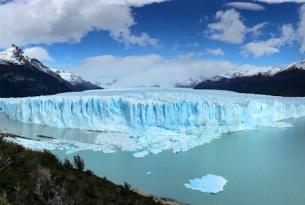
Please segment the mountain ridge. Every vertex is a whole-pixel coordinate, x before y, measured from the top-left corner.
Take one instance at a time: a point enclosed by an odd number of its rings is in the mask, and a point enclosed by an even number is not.
[[[61,74],[65,71],[56,70],[56,72],[50,68],[46,66],[37,59],[26,56],[24,52],[20,48],[13,44],[11,47],[1,52],[0,53],[0,97],[24,97],[56,94],[66,92],[82,91],[86,90],[97,89],[102,89],[102,88],[89,82],[84,80],[79,76],[69,73],[72,77],[70,82],[69,79],[65,79]],[[77,81],[73,80],[77,78]]]
[[[270,69],[263,70],[259,70],[255,72],[240,72],[240,71],[223,74],[224,75],[215,76],[200,83],[195,86],[194,89],[209,89],[226,90],[244,93],[260,94],[269,95],[291,97],[305,97],[305,60],[301,60],[293,63],[287,66],[281,68],[277,67],[270,67]]]

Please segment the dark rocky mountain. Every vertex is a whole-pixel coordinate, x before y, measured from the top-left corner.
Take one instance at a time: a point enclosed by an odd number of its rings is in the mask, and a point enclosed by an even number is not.
[[[85,81],[78,76],[74,75],[70,72],[70,76],[74,76],[74,78],[71,78],[71,82],[61,76],[61,71],[55,72],[44,65],[39,61],[37,59],[33,59],[26,56],[22,50],[13,44],[12,47],[0,53],[0,97],[22,97],[33,96],[48,95],[66,92],[81,91],[92,89],[101,89],[101,88],[89,82]]]
[[[251,75],[246,75],[237,73],[228,75],[218,76],[204,81],[195,86],[195,89],[209,89],[226,90],[238,92],[243,93],[248,93],[270,95],[278,96],[297,97],[301,97],[305,96],[305,60],[295,63],[281,69],[272,69],[266,72],[258,72]]]

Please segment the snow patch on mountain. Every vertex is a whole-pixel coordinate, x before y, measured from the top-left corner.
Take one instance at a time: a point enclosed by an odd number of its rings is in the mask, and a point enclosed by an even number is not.
[[[305,60],[302,60],[294,62],[289,65],[282,68],[281,71],[283,71],[293,69],[298,69],[305,70]]]
[[[85,81],[80,77],[80,76],[67,71],[56,69],[55,68],[51,68],[52,71],[60,76],[60,77],[74,85],[80,84],[81,83]]]
[[[29,61],[30,59],[29,57],[25,55],[21,49],[14,45],[11,45],[13,46],[1,52],[0,53],[0,63],[7,63],[22,64]]]
[[[283,67],[269,66],[264,66],[266,67],[260,69],[242,70],[233,70],[227,73],[223,73],[225,74],[215,76],[206,80],[217,81],[218,81],[225,78],[226,79],[230,79],[242,77],[249,77],[257,75],[262,75],[268,77],[276,75],[278,73],[285,71],[294,69],[298,69],[305,70],[305,60],[301,60],[292,63],[288,65]]]
[[[248,77],[258,75],[268,76],[272,76],[279,72],[281,70],[279,67],[269,66],[265,66],[264,68],[260,69],[245,70],[239,71],[241,70],[236,71],[232,71],[224,74],[215,76],[209,79],[209,80],[213,81],[217,81],[224,78],[227,79],[229,79],[241,77]]]

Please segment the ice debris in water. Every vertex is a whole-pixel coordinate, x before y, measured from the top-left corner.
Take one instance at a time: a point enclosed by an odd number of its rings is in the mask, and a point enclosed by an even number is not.
[[[209,174],[205,176],[204,176],[201,178],[190,180],[188,184],[184,184],[186,188],[202,192],[209,193],[217,193],[223,191],[224,186],[227,184],[227,180],[223,177]]]

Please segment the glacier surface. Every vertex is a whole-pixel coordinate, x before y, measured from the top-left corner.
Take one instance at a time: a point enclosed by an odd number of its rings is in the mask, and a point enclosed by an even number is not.
[[[281,121],[287,119],[305,116],[305,98],[289,98],[247,94],[240,94],[226,91],[178,89],[134,89],[130,90],[112,90],[90,91],[78,93],[68,93],[50,96],[23,98],[0,99],[0,112],[4,113],[8,118],[22,122],[62,128],[78,128],[88,131],[100,131],[100,136],[96,137],[92,145],[96,150],[99,146],[103,151],[118,149],[135,152],[134,157],[142,157],[151,153],[156,154],[164,150],[171,150],[175,152],[187,151],[192,148],[209,142],[224,133],[233,132],[262,127],[288,127],[289,125]]]
[[[203,178],[194,179],[189,181],[189,184],[185,184],[185,187],[189,189],[190,189],[207,193],[217,193],[223,191],[224,186],[227,184],[227,180],[223,177],[209,174],[208,175],[201,177]]]

